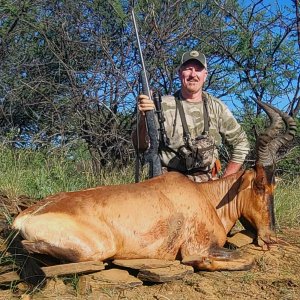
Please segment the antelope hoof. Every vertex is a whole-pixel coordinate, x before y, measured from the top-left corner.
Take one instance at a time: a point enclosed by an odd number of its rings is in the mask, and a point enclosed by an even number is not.
[[[186,258],[181,262],[184,264],[190,265],[199,270],[214,271],[220,271],[224,270],[232,271],[247,270],[251,269],[254,263],[254,258],[248,255],[241,256],[239,252],[232,251],[230,256],[227,249],[226,251],[226,255],[224,256],[217,255],[217,256],[210,255],[206,257],[192,256]]]

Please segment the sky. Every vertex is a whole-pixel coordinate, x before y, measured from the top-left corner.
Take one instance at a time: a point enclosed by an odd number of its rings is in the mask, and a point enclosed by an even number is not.
[[[267,4],[271,5],[271,8],[276,6],[277,4],[281,7],[287,6],[291,6],[293,5],[293,1],[291,0],[265,0],[263,1],[266,5]],[[239,3],[247,3],[245,4],[253,2],[253,0],[239,0]],[[255,2],[257,2],[256,0]]]

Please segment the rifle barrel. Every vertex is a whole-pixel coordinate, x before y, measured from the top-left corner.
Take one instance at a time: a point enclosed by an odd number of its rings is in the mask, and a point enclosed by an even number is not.
[[[158,154],[158,135],[156,125],[155,115],[153,110],[151,110],[146,112],[146,123],[148,134],[150,141],[150,145],[149,149],[145,152],[144,157],[145,162],[149,163],[149,178],[151,178],[162,174],[162,170],[160,158]],[[132,17],[134,25],[137,41],[140,56],[142,67],[142,75],[141,77],[143,93],[151,99],[151,95],[144,61],[139,37],[137,25],[133,7],[132,10]]]
[[[144,93],[149,97],[151,98],[149,83],[146,74],[146,69],[143,57],[142,50],[139,37],[137,24],[136,21],[133,7],[132,10],[132,17],[135,30],[136,37],[138,46],[139,53],[141,61],[142,69],[142,81],[143,93]]]

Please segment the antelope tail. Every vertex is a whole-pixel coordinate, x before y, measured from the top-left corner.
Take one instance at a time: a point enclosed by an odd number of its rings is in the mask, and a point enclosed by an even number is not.
[[[21,280],[23,280],[29,284],[34,287],[43,287],[47,281],[45,281],[46,277],[45,274],[37,262],[29,253],[24,247],[21,241],[23,240],[20,234],[16,231],[11,230],[10,228],[6,228],[1,234],[6,238],[7,249],[5,250],[10,253],[13,257],[15,259],[15,263],[18,267],[17,272]]]

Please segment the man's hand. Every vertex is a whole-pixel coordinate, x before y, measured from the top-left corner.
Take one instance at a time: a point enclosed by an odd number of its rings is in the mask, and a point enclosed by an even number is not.
[[[153,101],[149,99],[150,98],[146,95],[141,94],[137,97],[138,105],[138,109],[140,113],[139,123],[138,125],[139,129],[138,134],[139,132],[139,137],[137,137],[137,130],[135,129],[132,133],[132,138],[134,146],[140,151],[142,152],[146,151],[149,147],[149,138],[147,130],[145,115],[145,112],[155,109],[155,106]]]
[[[236,173],[241,169],[242,165],[242,164],[231,161],[230,161],[227,166],[225,171],[222,177],[226,177],[232,174]]]
[[[145,115],[145,112],[148,111],[155,109],[155,106],[153,101],[149,99],[150,98],[146,95],[140,94],[137,99],[138,103],[138,108],[139,112],[143,115]]]

